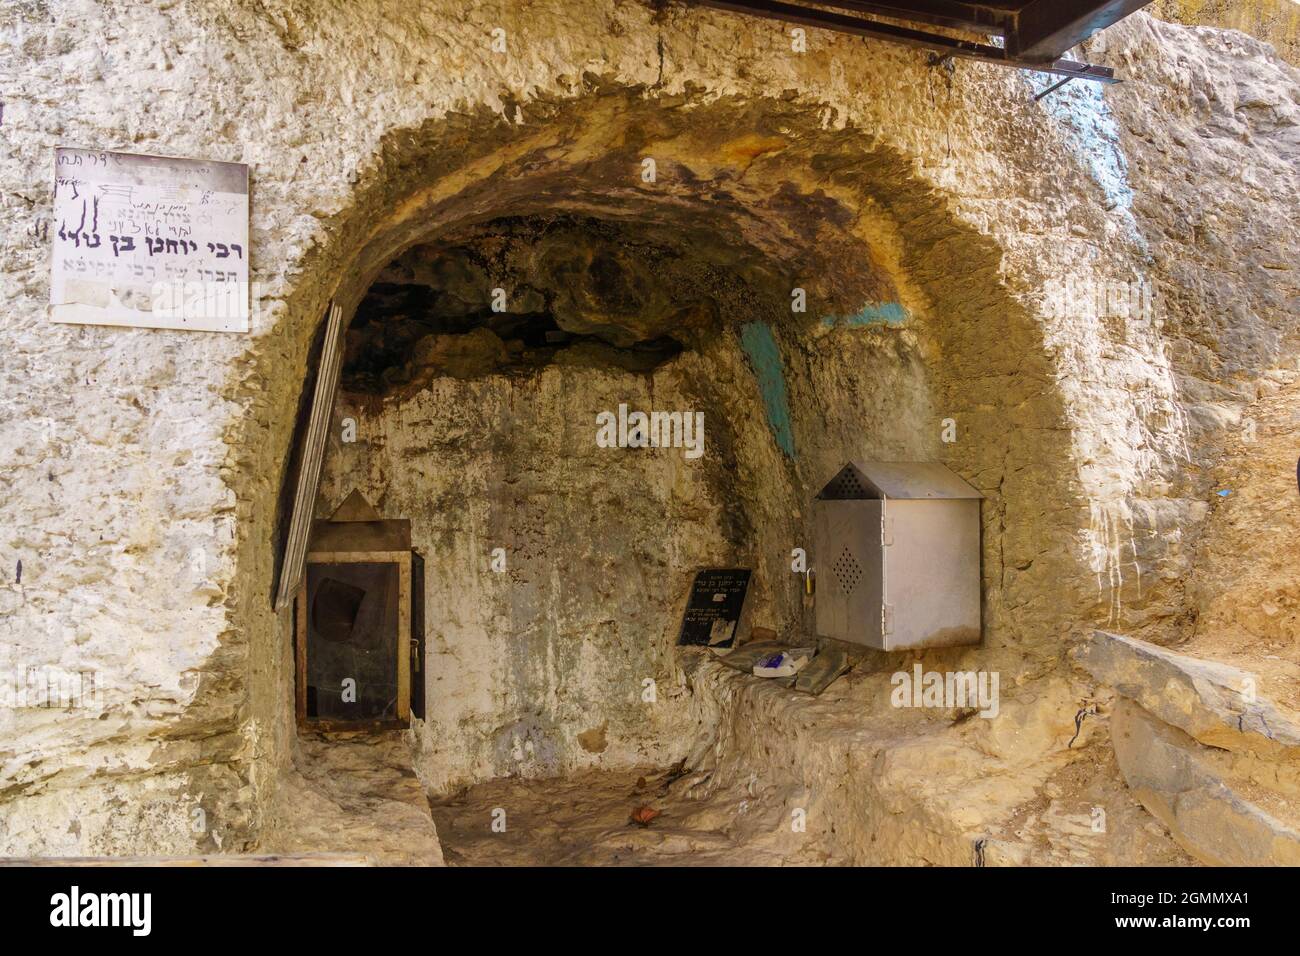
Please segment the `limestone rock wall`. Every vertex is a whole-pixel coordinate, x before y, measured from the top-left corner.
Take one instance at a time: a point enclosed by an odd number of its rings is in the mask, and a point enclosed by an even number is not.
[[[1293,65],[1300,63],[1300,8],[1291,0],[1156,0],[1146,9],[1152,14],[1166,20],[1191,26],[1237,30],[1269,43],[1286,60]]]
[[[735,505],[716,493],[725,484],[674,449],[598,449],[595,413],[608,408],[695,410],[702,402],[680,373],[648,377],[561,364],[520,382],[497,376],[468,382],[441,378],[412,398],[377,410],[359,396],[345,396],[338,413],[362,422],[357,444],[341,445],[330,459],[321,493],[336,502],[357,486],[387,513],[413,519],[413,545],[426,558],[426,720],[420,730],[421,768],[434,790],[509,775],[552,776],[589,763],[664,764],[680,746],[683,718],[673,703],[682,695],[672,679],[673,607],[684,599],[680,584],[694,568],[738,558],[725,526]],[[705,440],[727,441],[710,405]],[[644,679],[655,680],[658,705],[642,702]],[[492,570],[492,550],[504,549],[505,570]]]
[[[711,11],[553,0],[525,4],[214,2],[149,6],[113,0],[26,0],[8,5],[0,30],[4,109],[0,124],[0,311],[5,412],[0,417],[0,638],[15,664],[95,673],[103,708],[9,708],[0,749],[0,853],[235,851],[255,844],[292,746],[288,620],[270,612],[275,512],[311,337],[332,295],[350,312],[376,273],[408,244],[469,221],[548,208],[667,223],[698,215],[809,288],[816,315],[853,316],[868,297],[859,265],[871,258],[891,277],[928,370],[935,418],[956,417],[961,440],[936,451],[989,495],[985,561],[993,648],[1030,675],[1050,666],[1075,621],[1094,619],[1174,637],[1185,622],[1181,584],[1208,490],[1198,474],[1264,368],[1293,362],[1295,71],[1242,35],[1183,28],[1136,15],[1088,49],[1132,78],[1111,90],[1077,84],[1036,104],[1036,79],[976,63],[934,68],[921,52],[812,31],[809,53],[795,55],[782,28]],[[51,151],[61,144],[243,161],[253,166],[254,331],[245,336],[59,326],[47,321]],[[822,427],[808,369],[825,369],[828,384],[854,386],[858,372],[833,352],[845,332],[832,330],[785,344],[796,432]],[[1077,276],[1160,287],[1163,311],[1139,322],[1051,303]],[[789,486],[796,498],[855,440],[851,424],[832,422]],[[757,545],[773,567],[790,543],[782,528]],[[659,157],[659,190],[638,187],[639,161]],[[769,497],[750,516],[763,529],[780,501]],[[504,30],[506,52],[492,51],[493,29]]]
[[[1206,515],[1219,501],[1208,470],[1248,425],[1247,406],[1295,367],[1297,326],[1295,258],[1300,240],[1290,208],[1297,184],[1296,130],[1300,127],[1295,70],[1278,61],[1267,46],[1241,33],[1177,28],[1143,17],[1117,38],[1106,38],[1106,53],[1134,66],[1134,80],[1115,96],[1145,272],[1158,295],[1153,312],[1164,385],[1130,384],[1136,398],[1122,453],[1146,479],[1114,527],[1123,582],[1116,590],[1115,625],[1159,641],[1186,639],[1193,620],[1180,584],[1193,566],[1196,541]],[[1128,326],[1108,337],[1108,347],[1133,357],[1134,329]],[[1185,176],[1166,176],[1171,167],[1190,172]],[[1276,221],[1266,210],[1279,203]]]

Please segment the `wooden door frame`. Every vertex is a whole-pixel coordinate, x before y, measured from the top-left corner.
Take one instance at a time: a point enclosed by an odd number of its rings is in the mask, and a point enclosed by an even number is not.
[[[389,551],[309,552],[306,557],[306,564],[395,564],[398,568],[399,587],[398,600],[398,631],[396,643],[398,689],[396,715],[390,719],[347,721],[324,720],[307,717],[307,575],[305,569],[295,604],[295,706],[297,722],[300,727],[324,730],[345,730],[374,729],[396,726],[404,727],[409,723],[411,695],[412,575],[412,551]]]

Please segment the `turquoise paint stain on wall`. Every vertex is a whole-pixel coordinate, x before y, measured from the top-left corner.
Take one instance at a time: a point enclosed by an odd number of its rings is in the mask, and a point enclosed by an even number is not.
[[[742,326],[740,332],[741,345],[755,374],[767,414],[768,420],[778,446],[791,458],[795,457],[793,434],[788,398],[780,350],[769,326],[761,322],[750,322]]]
[[[906,310],[899,302],[887,302],[866,304],[856,315],[846,316],[826,316],[822,323],[827,326],[842,325],[852,327],[880,324],[891,325],[903,324],[909,317]]]

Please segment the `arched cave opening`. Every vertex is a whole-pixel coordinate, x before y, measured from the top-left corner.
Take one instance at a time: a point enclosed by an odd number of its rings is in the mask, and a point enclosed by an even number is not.
[[[993,272],[997,252],[978,236],[957,229],[882,156],[841,166],[815,184],[799,178],[825,162],[719,127],[698,118],[662,186],[627,185],[629,156],[604,152],[577,168],[553,151],[456,193],[453,178],[398,164],[402,190],[358,205],[356,233],[328,282],[348,321],[314,514],[320,523],[358,496],[383,521],[405,523],[403,546],[422,560],[418,654],[409,664],[415,707],[399,749],[431,799],[476,807],[501,785],[590,794],[667,772],[695,796],[726,792],[744,804],[761,777],[764,807],[855,740],[879,745],[917,733],[924,713],[890,708],[889,674],[917,662],[950,669],[1051,657],[1059,606],[1043,605],[1032,582],[1052,573],[1066,547],[1052,522],[1070,506],[1054,489],[1024,440],[1032,431],[1058,438],[1056,394],[1041,389],[1041,343]],[[677,644],[695,574],[706,567],[749,570],[748,628],[790,643],[817,643],[817,598],[791,559],[801,551],[815,570],[835,560],[812,547],[816,494],[853,459],[942,463],[983,492],[984,645],[865,656],[816,703],[809,736],[792,737],[786,715],[720,672],[709,651]],[[657,447],[601,440],[602,417],[656,412],[703,417],[699,455],[685,441]],[[875,816],[845,807],[864,859],[880,834]],[[294,746],[329,768],[331,743],[300,734]],[[833,785],[816,799],[853,802],[849,790]],[[434,815],[441,834],[462,818]],[[864,206],[851,195],[879,196],[881,207]]]
[[[686,593],[700,568],[750,569],[747,624],[783,634],[813,634],[806,579],[782,559],[807,544],[808,503],[796,437],[805,416],[833,420],[818,406],[817,370],[801,368],[800,355],[831,327],[792,302],[792,284],[779,265],[709,223],[632,221],[562,213],[491,218],[408,246],[376,273],[347,326],[336,408],[320,484],[321,516],[357,492],[385,518],[410,521],[410,546],[423,561],[423,658],[411,667],[424,707],[417,719],[422,774],[435,792],[502,776],[555,776],[591,766],[670,765],[703,730],[683,685],[677,640]],[[919,353],[885,323],[855,329],[864,378],[893,393],[879,408],[869,441],[919,457],[917,415],[929,414],[929,385]],[[637,413],[676,415],[686,428],[639,447],[635,427],[601,436],[602,420],[624,421]]]

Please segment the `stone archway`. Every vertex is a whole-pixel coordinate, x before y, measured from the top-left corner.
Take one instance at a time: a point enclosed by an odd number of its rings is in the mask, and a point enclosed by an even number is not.
[[[1052,668],[1071,609],[1095,599],[1070,550],[1080,512],[1068,489],[1069,437],[1037,324],[997,279],[998,249],[946,213],[943,199],[914,177],[900,153],[853,131],[826,129],[824,112],[786,101],[649,97],[644,90],[614,88],[532,108],[528,125],[512,125],[496,115],[452,118],[389,134],[377,161],[334,226],[335,243],[312,252],[282,316],[283,349],[265,354],[267,440],[230,481],[246,511],[233,624],[247,638],[254,663],[250,710],[272,733],[256,777],[271,785],[290,748],[290,670],[285,627],[264,605],[270,585],[273,502],[299,394],[283,363],[300,368],[325,302],[332,294],[352,316],[375,277],[406,249],[480,234],[504,218],[528,222],[563,215],[650,237],[718,273],[742,276],[735,310],[696,321],[697,348],[673,363],[678,372],[704,356],[694,378],[724,371],[711,399],[730,405],[727,466],[710,483],[718,529],[739,516],[729,544],[758,565],[761,603],[775,624],[797,622],[802,612],[785,562],[791,548],[806,540],[806,501],[851,449],[857,454],[945,460],[987,494],[984,554],[987,639],[982,659],[1038,672]],[[622,756],[681,757],[700,719],[684,700],[647,724],[659,747],[630,732],[633,716],[613,725],[626,736]],[[750,387],[753,361],[739,335],[741,325],[764,325],[784,376],[788,422],[777,423],[761,389]],[[565,772],[589,759],[575,741],[601,722],[566,723],[558,759],[533,762],[532,772]],[[470,781],[503,769],[499,760],[482,759],[435,779],[441,785]],[[666,646],[640,661],[657,677],[680,682]],[[806,292],[807,312],[790,312],[790,293],[796,286]],[[537,750],[537,725],[515,727]],[[724,517],[723,493],[734,493],[740,507]],[[542,697],[556,690],[554,674],[543,679]],[[643,179],[646,158],[654,160],[654,181]],[[950,421],[958,441],[940,440]]]
[[[762,561],[768,608],[790,606],[776,582],[809,488],[862,433],[901,455],[914,439],[987,492],[984,560],[989,642],[977,652],[934,664],[1001,668],[1034,713],[953,727],[965,748],[904,753],[807,748],[778,756],[843,797],[880,786],[877,803],[898,816],[897,792],[949,773],[971,785],[942,807],[965,828],[919,839],[892,857],[967,862],[971,806],[990,807],[1009,793],[1005,769],[954,755],[1076,755],[1094,725],[1079,697],[1108,691],[1078,680],[1056,696],[1039,691],[1062,673],[1067,633],[1099,621],[1160,643],[1202,637],[1235,610],[1230,593],[1197,582],[1201,561],[1215,583],[1241,563],[1216,557],[1234,513],[1264,514],[1233,468],[1237,416],[1275,412],[1267,397],[1291,380],[1295,332],[1285,264],[1296,240],[1287,215],[1260,215],[1262,198],[1294,195],[1285,65],[1262,45],[1216,29],[1183,29],[1140,14],[1090,41],[1134,81],[1103,90],[1074,83],[1044,99],[1028,77],[974,63],[932,64],[921,51],[813,31],[803,55],[780,27],[686,4],[531,2],[527,5],[226,3],[102,8],[53,32],[44,5],[21,6],[4,31],[19,64],[5,110],[31,134],[10,138],[3,193],[29,237],[10,244],[3,300],[14,345],[6,429],[11,574],[1,592],[10,647],[32,662],[93,669],[113,699],[101,715],[39,708],[12,714],[0,830],[6,854],[238,853],[256,845],[292,747],[286,624],[269,610],[274,508],[312,336],[332,295],[355,299],[400,250],[495,226],[506,213],[580,216],[633,233],[647,223],[698,250],[724,235],[771,293],[770,347],[782,370],[793,456],[782,448],[738,331],[717,317],[712,358],[685,352],[678,365],[731,373],[715,390],[734,407],[736,480],[734,537]],[[205,336],[52,324],[47,317],[48,148],[58,139],[138,152],[242,162],[252,167],[253,334]],[[715,742],[737,777],[770,757],[735,734],[744,722],[786,715],[768,701],[727,699],[718,674],[689,675],[698,702],[719,685],[707,726],[731,725]],[[1048,302],[1114,286],[1153,286],[1165,299],[1152,316],[1123,316],[1093,302]],[[775,307],[775,294],[801,282],[812,295],[804,320]],[[935,419],[955,422],[958,441],[936,444]],[[646,155],[659,163],[655,190],[638,179]],[[1109,760],[1105,745],[1078,762]]]

